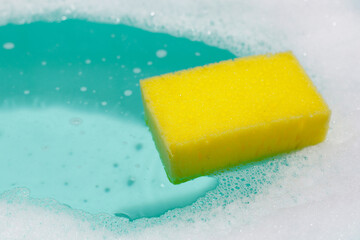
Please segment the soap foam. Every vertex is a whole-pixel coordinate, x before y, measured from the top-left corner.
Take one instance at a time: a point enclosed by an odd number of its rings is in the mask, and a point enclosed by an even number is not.
[[[157,32],[164,32],[177,36],[184,36],[194,40],[200,40],[212,45],[227,49],[238,55],[257,54],[291,49],[299,59],[333,111],[328,139],[322,144],[257,165],[244,167],[239,170],[218,174],[219,187],[188,207],[170,211],[159,218],[137,220],[133,222],[105,215],[92,215],[66,207],[53,200],[31,198],[26,190],[18,189],[2,194],[0,199],[0,239],[117,239],[122,236],[131,239],[220,239],[354,239],[360,237],[360,206],[357,202],[360,197],[360,191],[358,187],[360,166],[358,154],[360,135],[358,124],[360,117],[358,77],[360,73],[358,66],[360,51],[357,41],[360,37],[360,6],[354,1],[301,1],[293,2],[278,0],[270,2],[258,0],[247,3],[234,0],[222,1],[148,1],[72,0],[47,2],[39,0],[4,0],[0,12],[0,25],[11,23],[20,24],[39,20],[56,21],[72,18],[77,18],[117,24],[122,23]]]

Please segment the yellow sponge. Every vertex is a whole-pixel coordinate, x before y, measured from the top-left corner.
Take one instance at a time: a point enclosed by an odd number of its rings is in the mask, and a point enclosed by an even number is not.
[[[326,136],[330,114],[330,110],[295,57],[290,51],[278,54],[254,56],[231,60],[183,71],[142,80],[140,84],[147,123],[151,131],[170,182],[177,184],[215,171],[242,163],[293,150],[316,144],[324,140]]]

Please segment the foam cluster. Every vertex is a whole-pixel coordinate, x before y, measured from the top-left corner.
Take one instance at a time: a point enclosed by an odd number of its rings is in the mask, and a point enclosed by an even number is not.
[[[130,239],[323,239],[355,239],[360,237],[360,207],[357,201],[360,196],[358,185],[360,178],[358,171],[360,167],[358,152],[360,141],[360,129],[357,122],[360,117],[360,100],[358,78],[360,71],[358,66],[360,51],[357,40],[360,36],[360,7],[357,1],[301,1],[293,2],[278,0],[270,2],[258,0],[247,3],[233,0],[223,1],[152,1],[103,1],[59,0],[49,2],[37,0],[8,0],[2,2],[0,10],[0,24],[15,23],[19,24],[38,20],[57,21],[73,18],[83,18],[94,21],[129,24],[153,31],[164,32],[197,40],[229,50],[236,54],[257,54],[269,51],[293,50],[332,109],[332,119],[327,141],[317,146],[256,165],[216,175],[219,180],[219,186],[191,206],[170,211],[158,218],[142,219],[131,222],[105,215],[91,215],[73,210],[53,201],[32,199],[23,189],[2,194],[0,198],[0,239],[117,239],[125,236]]]

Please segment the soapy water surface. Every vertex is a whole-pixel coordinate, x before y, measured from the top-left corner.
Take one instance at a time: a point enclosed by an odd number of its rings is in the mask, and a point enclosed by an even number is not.
[[[145,125],[139,87],[139,79],[234,57],[230,52],[201,44],[163,34],[156,34],[125,26],[94,23],[76,20],[71,20],[60,23],[34,23],[23,25],[8,25],[0,28],[0,35],[11,41],[4,44],[1,50],[0,65],[0,74],[4,80],[1,84],[2,107],[0,112],[1,138],[0,150],[3,154],[1,161],[0,174],[2,178],[0,185],[1,192],[13,188],[25,187],[30,189],[33,197],[51,197],[74,208],[96,213],[103,212],[119,216],[126,216],[132,220],[137,218],[158,216],[170,209],[186,206],[217,186],[216,178],[205,177],[180,185],[172,185],[167,178],[149,132]],[[202,51],[202,56],[196,55]]]
[[[114,192],[104,184],[115,184],[102,177],[96,179],[104,181],[98,195],[93,189],[79,191],[79,195],[65,199],[52,195],[41,188],[41,177],[33,178],[39,182],[30,183],[38,192],[16,188],[2,193],[0,200],[0,239],[37,239],[41,238],[82,239],[159,239],[163,238],[192,239],[358,239],[360,235],[360,207],[357,200],[360,196],[359,177],[359,131],[358,122],[360,110],[359,101],[358,67],[360,52],[357,40],[360,36],[360,5],[354,1],[312,1],[294,2],[283,1],[242,3],[238,1],[189,1],[162,3],[158,1],[150,2],[134,1],[130,3],[107,1],[55,1],[49,4],[38,1],[5,1],[1,8],[2,32],[9,22],[21,24],[38,20],[64,21],[68,18],[84,18],[96,22],[122,23],[153,31],[169,33],[173,35],[202,41],[208,44],[229,50],[237,56],[292,49],[332,109],[331,127],[327,140],[322,144],[299,151],[215,175],[219,185],[212,191],[208,182],[198,183],[205,195],[189,206],[169,211],[160,217],[130,221],[122,217],[115,217],[111,214],[94,214],[96,206],[92,209],[86,209],[82,196],[87,195],[106,199],[106,195]],[[137,75],[150,73],[138,65],[126,65],[129,86],[120,85],[122,97],[120,106],[114,106],[113,96],[118,94],[102,88],[106,94],[95,97],[91,94],[98,77],[92,67],[105,71],[109,57],[96,53],[100,57],[87,56],[76,61],[77,66],[68,66],[66,55],[73,57],[74,48],[64,52],[64,70],[51,65],[52,60],[60,64],[60,59],[41,59],[29,58],[37,68],[31,68],[31,73],[45,77],[52,71],[59,71],[55,78],[62,79],[74,79],[70,87],[51,86],[52,81],[37,83],[37,88],[54,89],[51,93],[31,91],[30,85],[4,93],[10,100],[2,104],[1,119],[2,126],[1,141],[6,145],[6,128],[17,138],[11,140],[22,146],[27,143],[39,147],[32,153],[54,156],[68,162],[73,167],[69,173],[69,177],[81,169],[73,163],[71,155],[61,156],[61,150],[52,148],[57,145],[70,146],[74,144],[85,147],[72,151],[97,158],[111,153],[96,153],[94,146],[101,144],[103,152],[112,151],[118,134],[112,128],[126,128],[128,142],[133,147],[121,146],[114,152],[122,156],[122,151],[140,155],[147,153],[156,156],[156,152],[142,142],[151,142],[141,122],[141,115],[130,98],[139,94],[138,89],[133,85]],[[7,58],[2,63],[1,70],[7,73],[7,79],[0,82],[7,88],[12,88],[11,81],[20,81],[29,69],[18,71],[19,76],[9,75],[12,66],[18,66],[23,60]],[[20,155],[30,149],[20,149],[12,156],[26,163],[23,167],[10,165],[15,161],[6,161],[8,169],[19,169],[23,181],[33,179],[25,174],[32,156]],[[54,192],[66,191],[64,179],[53,169],[45,168]],[[157,45],[151,55],[156,60],[146,59],[147,66],[170,58],[173,51]],[[125,175],[111,173],[115,166],[98,169],[111,176],[123,176],[120,183],[134,187],[138,179],[130,178],[133,172],[127,171]],[[22,50],[13,39],[7,39],[1,35],[2,56]],[[25,139],[33,130],[25,126],[30,122],[40,133],[38,142]],[[53,140],[52,135],[70,138],[69,143],[43,144]],[[85,166],[95,160],[83,159],[82,168],[90,171],[99,165]],[[46,43],[37,38],[30,47],[42,49]],[[78,186],[90,186],[92,179],[84,175]],[[78,201],[78,211],[61,203]],[[206,54],[189,46],[195,57],[201,57]],[[40,109],[29,115],[29,107]],[[91,147],[91,151],[83,144],[84,138]],[[70,103],[62,102],[63,98],[69,98]],[[87,85],[82,76],[91,80]],[[106,124],[102,130],[98,121]],[[12,187],[2,183],[5,190]],[[77,73],[79,82],[72,76]],[[206,62],[188,63],[201,65]],[[42,99],[53,99],[49,103]],[[12,145],[3,151],[10,151]],[[207,61],[212,54],[202,60]],[[161,71],[178,70],[173,68]],[[62,89],[66,91],[57,95]]]

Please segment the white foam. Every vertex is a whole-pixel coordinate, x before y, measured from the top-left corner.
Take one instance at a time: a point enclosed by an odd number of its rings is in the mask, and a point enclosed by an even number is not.
[[[41,201],[29,198],[29,191],[25,189],[15,189],[15,190],[3,193],[0,202],[1,215],[0,220],[0,239],[8,240],[19,239],[92,239],[115,239],[114,234],[104,229],[95,227],[91,221],[83,221],[87,217],[72,210],[66,206],[57,204],[53,199],[46,199]]]
[[[357,239],[360,235],[360,208],[357,202],[360,197],[359,180],[360,163],[358,154],[360,135],[358,120],[360,116],[360,100],[358,78],[360,74],[359,62],[360,50],[358,42],[360,35],[360,5],[355,1],[291,1],[280,0],[272,1],[258,0],[247,2],[233,0],[167,1],[121,1],[103,0],[99,1],[57,0],[48,3],[37,0],[5,0],[0,11],[0,24],[29,22],[41,19],[51,21],[67,18],[84,18],[103,22],[124,23],[159,32],[166,32],[176,36],[184,36],[194,40],[200,40],[212,45],[227,49],[238,55],[292,50],[299,59],[332,109],[331,129],[327,141],[321,144],[287,156],[286,160],[277,160],[271,165],[250,167],[238,172],[220,174],[220,184],[218,188],[189,207],[171,211],[158,219],[140,220],[129,223],[107,217],[85,217],[86,222],[76,217],[73,210],[59,211],[55,208],[48,209],[41,204],[32,204],[34,200],[11,193],[0,201],[0,239],[7,239],[48,239],[52,238],[71,239],[79,238],[86,239],[117,238],[125,233],[129,239],[298,239]],[[8,201],[8,197],[25,200],[13,203]],[[94,224],[97,228],[93,231],[91,219],[97,219]],[[101,230],[100,225],[107,226]]]

